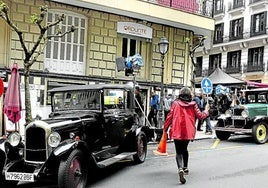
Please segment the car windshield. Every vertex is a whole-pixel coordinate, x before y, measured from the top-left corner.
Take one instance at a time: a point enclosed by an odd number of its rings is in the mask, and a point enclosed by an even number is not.
[[[76,110],[96,110],[100,111],[101,109],[101,96],[99,91],[97,90],[92,90],[88,91],[78,91],[62,92],[58,92],[54,93],[52,101],[52,103],[54,107],[54,111]]]

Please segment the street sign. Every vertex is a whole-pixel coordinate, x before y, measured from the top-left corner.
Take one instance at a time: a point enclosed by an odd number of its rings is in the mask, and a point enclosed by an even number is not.
[[[213,90],[213,86],[211,80],[208,78],[203,78],[201,82],[201,87],[204,94],[211,94]]]
[[[215,91],[216,95],[219,95],[221,93],[222,89],[222,85],[217,85],[216,88],[216,93]]]

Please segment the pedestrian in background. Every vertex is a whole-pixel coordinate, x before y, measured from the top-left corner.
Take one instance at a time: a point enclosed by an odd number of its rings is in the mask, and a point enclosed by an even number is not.
[[[210,116],[209,116],[202,122],[204,123],[205,121],[206,125],[205,134],[210,135],[212,135],[212,128],[210,118]],[[204,93],[202,98],[203,102],[203,104],[205,107],[208,103],[208,105],[214,101],[212,97],[210,97],[205,94]]]
[[[157,115],[159,108],[159,97],[154,90],[153,92],[152,90],[152,93],[150,105],[150,111],[148,115],[148,119],[151,125],[152,125],[152,122],[154,122],[154,126],[157,127],[158,123],[157,119]]]
[[[196,102],[200,111],[203,111],[204,107],[203,104],[202,95],[201,91],[197,90],[195,93],[193,100]],[[201,128],[201,127],[203,123],[203,122],[202,120],[198,120],[197,127],[197,131],[203,131]]]
[[[172,94],[169,94],[165,97],[164,102],[164,118],[166,119],[167,116],[170,111],[171,106],[173,99],[172,98]]]
[[[243,105],[246,104],[246,95],[244,91],[242,91],[240,96],[239,99],[239,103]]]
[[[170,113],[168,114],[167,118],[164,123],[164,127],[163,130],[167,133],[169,126],[173,125],[172,126],[172,138],[174,139],[174,143],[176,152],[176,159],[178,170],[179,179],[182,184],[185,184],[186,182],[184,175],[189,173],[188,166],[188,157],[189,159],[188,146],[189,142],[194,140],[196,132],[196,126],[195,128],[196,119],[205,119],[209,114],[209,105],[206,105],[204,112],[201,112],[196,102],[192,100],[192,95],[191,90],[187,87],[183,87],[180,91],[179,95],[179,99],[174,101],[171,107]]]

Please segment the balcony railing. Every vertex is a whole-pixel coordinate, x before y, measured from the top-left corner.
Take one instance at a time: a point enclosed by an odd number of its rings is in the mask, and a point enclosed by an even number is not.
[[[264,64],[263,63],[259,63],[261,64],[253,65],[248,64],[246,67],[246,72],[263,72],[264,70]]]
[[[239,1],[238,3],[234,3],[233,5],[233,3],[229,4],[228,10],[230,11],[231,10],[239,8],[245,7],[245,1]]]
[[[223,14],[225,11],[225,7],[223,7],[219,9],[214,8],[214,15]]]
[[[258,2],[263,2],[261,1],[265,2],[268,0],[249,0],[249,4],[257,3]]]
[[[230,74],[239,73],[240,73],[241,69],[240,67],[226,67],[226,73]]]
[[[205,16],[210,17],[214,16],[212,15],[213,11],[213,0],[205,0],[207,1],[199,0],[144,0],[142,1],[146,1],[149,3],[158,4],[156,5],[164,6],[176,9],[182,11]]]
[[[195,73],[196,77],[201,77],[202,75],[202,68],[196,68]]]

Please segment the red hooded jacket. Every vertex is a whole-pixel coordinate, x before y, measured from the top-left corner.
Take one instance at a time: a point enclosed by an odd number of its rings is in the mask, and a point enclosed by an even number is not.
[[[206,111],[201,112],[198,107],[197,103],[194,101],[189,102],[185,102],[180,100],[175,100],[177,101],[174,101],[171,107],[170,113],[168,115],[164,123],[164,131],[167,131],[170,125],[172,124],[171,132],[172,134],[172,138],[178,140],[192,140],[195,138],[196,130],[195,124],[197,118],[201,120],[205,119],[209,114],[209,112],[205,110]]]

